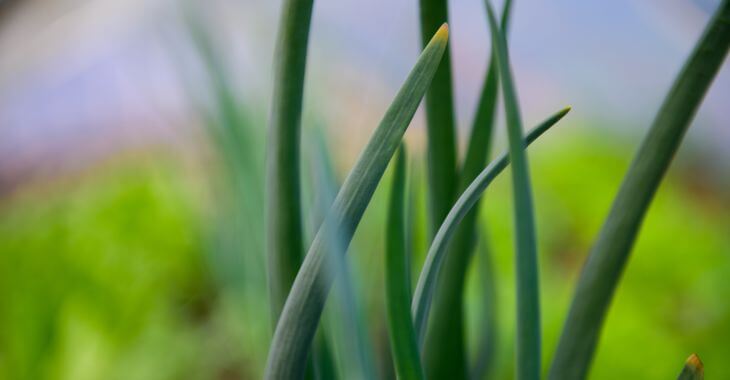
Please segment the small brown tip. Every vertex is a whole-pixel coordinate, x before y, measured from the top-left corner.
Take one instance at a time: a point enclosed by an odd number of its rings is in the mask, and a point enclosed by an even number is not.
[[[449,30],[448,23],[443,23],[442,25],[437,31],[434,36],[434,39],[439,39],[448,40],[449,32]]]
[[[690,367],[696,371],[697,372],[703,372],[704,368],[704,366],[698,355],[696,353],[692,353],[688,358],[686,361],[686,365]]]

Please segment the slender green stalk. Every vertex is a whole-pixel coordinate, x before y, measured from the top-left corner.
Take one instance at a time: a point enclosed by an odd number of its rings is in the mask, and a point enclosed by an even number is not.
[[[274,82],[269,129],[266,174],[267,197],[265,214],[266,218],[266,248],[268,260],[270,299],[273,321],[277,320],[301,263],[303,250],[302,222],[300,194],[299,151],[300,124],[307,50],[313,0],[285,0],[283,5],[275,55]]]
[[[460,223],[473,207],[491,182],[508,166],[511,156],[505,153],[493,161],[478,175],[457,200],[439,229],[428,252],[423,268],[419,277],[412,304],[412,312],[414,319],[414,323],[419,341],[421,342],[427,326],[429,310],[436,284],[436,280],[450,240]],[[525,146],[533,142],[568,113],[571,108],[566,108],[553,115],[531,131],[524,140]]]
[[[586,378],[607,311],[650,203],[695,113],[725,58],[730,42],[730,0],[724,0],[709,23],[664,101],[648,134],[643,141],[626,175],[596,242],[582,270],[549,375],[550,379],[581,379]]]
[[[345,181],[326,218],[315,237],[291,289],[275,331],[269,354],[265,378],[270,379],[298,379],[303,376],[305,363],[332,281],[332,275],[325,266],[328,260],[327,255],[340,255],[344,254],[390,159],[400,144],[404,133],[431,81],[447,45],[448,27],[444,24],[424,50],[413,69]],[[336,250],[328,249],[328,242],[332,241],[335,236],[340,245]]]
[[[334,357],[330,347],[330,343],[327,339],[327,335],[320,329],[316,335],[314,345],[315,345],[315,349],[313,353],[313,377],[318,380],[332,380],[336,379],[336,365],[334,361]]]
[[[326,356],[328,349],[326,335],[337,336],[337,347],[340,352],[341,376],[345,378],[364,379],[375,379],[375,369],[372,354],[373,349],[367,327],[363,320],[362,313],[358,306],[358,300],[349,263],[344,255],[327,255],[327,270],[332,271],[334,293],[330,303],[333,307],[330,315],[325,315],[317,330],[314,343],[315,370],[318,380],[333,379],[338,377],[334,359]],[[316,221],[315,232],[320,227],[336,197],[339,186],[326,145],[324,136],[320,130],[317,143],[316,177],[318,181],[317,189],[318,207],[317,213],[320,217]],[[329,236],[333,240],[326,243],[327,249],[336,250],[340,243],[337,236]],[[330,324],[326,324],[328,318]]]
[[[404,144],[398,153],[395,163],[386,231],[386,255],[385,259],[386,271],[386,299],[388,322],[389,326],[388,330],[397,376],[401,380],[423,379],[423,375],[414,327],[410,312],[410,289],[408,259],[406,255],[405,209],[406,157]]]
[[[494,264],[488,241],[489,241],[487,231],[482,231],[479,242],[477,242],[478,266],[478,275],[480,287],[483,293],[483,308],[484,310],[480,319],[482,328],[479,333],[476,353],[470,371],[470,379],[483,379],[487,376],[491,376],[496,361],[497,349],[499,342],[498,315],[497,304],[498,306]]]
[[[465,378],[467,374],[467,361],[464,326],[464,312],[463,297],[466,274],[474,249],[474,238],[476,234],[476,221],[479,209],[477,205],[462,221],[450,247],[452,251],[445,260],[435,295],[431,320],[424,346],[430,376],[436,378],[452,377]],[[459,179],[458,191],[463,192],[466,188],[483,169],[490,154],[499,84],[496,57],[492,54],[472,127],[467,151]],[[508,0],[503,10],[501,27],[505,33],[512,1]]]
[[[317,231],[333,202],[339,188],[339,184],[328,148],[325,133],[322,128],[318,128],[310,135],[310,145],[313,149],[312,160],[312,175],[309,177],[314,179],[315,186],[313,186],[315,197],[313,209],[310,214],[310,237]],[[344,335],[334,331],[332,321],[334,316],[339,319],[339,314],[333,315],[325,314],[315,336],[313,356],[314,372],[314,378],[318,380],[332,380],[337,378],[336,362],[330,347],[331,337]],[[341,307],[339,299],[335,300],[336,306]]]
[[[510,158],[513,166],[512,177],[515,206],[517,303],[517,334],[516,345],[517,351],[516,376],[517,380],[539,379],[540,375],[541,345],[538,266],[535,224],[527,155],[524,149],[525,145],[522,136],[522,124],[516,91],[513,81],[505,36],[499,30],[492,5],[487,1],[487,7],[493,43],[493,50],[497,58],[502,86],[508,134]]]
[[[456,168],[456,157],[455,122],[450,53],[447,49],[440,65],[426,94],[425,105],[427,128],[427,161],[431,232],[433,233],[446,215],[456,194],[457,177]],[[447,0],[420,0],[420,14],[421,32],[423,47],[427,44],[433,34],[440,26],[448,21],[448,13]]]
[[[494,121],[499,87],[499,76],[496,55],[492,54],[489,63],[477,109],[473,123],[467,151],[464,161],[460,179],[460,191],[464,190],[482,170],[491,152]],[[507,33],[512,1],[506,0],[502,14],[500,27],[503,34]]]
[[[340,325],[343,329],[342,334],[345,338],[343,344],[344,352],[343,359],[343,377],[350,379],[376,379],[376,367],[374,363],[373,347],[367,327],[358,304],[349,263],[345,255],[335,254],[330,254],[325,257],[331,261],[328,270],[332,271],[331,276],[335,282],[334,286],[338,309],[336,314],[341,321]],[[328,243],[330,251],[338,251],[341,244],[336,236],[334,241]]]
[[[704,365],[700,359],[697,355],[693,353],[686,361],[684,366],[681,372],[678,377],[678,380],[704,380]]]

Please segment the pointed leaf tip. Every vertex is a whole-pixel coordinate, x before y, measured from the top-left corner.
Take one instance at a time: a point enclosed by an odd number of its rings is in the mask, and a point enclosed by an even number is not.
[[[449,36],[449,28],[448,23],[443,23],[439,29],[437,31],[434,36],[434,39],[437,39],[447,41]]]
[[[677,379],[678,380],[704,380],[704,366],[697,354],[693,353],[687,359]]]
[[[686,361],[686,365],[691,368],[697,372],[703,371],[704,367],[704,366],[698,355],[694,353],[690,355]]]

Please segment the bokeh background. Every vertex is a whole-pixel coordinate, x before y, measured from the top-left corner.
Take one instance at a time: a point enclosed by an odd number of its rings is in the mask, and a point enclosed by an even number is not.
[[[0,379],[249,379],[261,377],[271,332],[262,249],[263,150],[270,95],[273,49],[280,1],[230,0],[190,1],[156,0],[1,0],[0,5]],[[517,1],[513,12],[510,47],[525,124],[530,125],[569,104],[574,110],[559,126],[530,149],[540,248],[545,364],[552,355],[577,275],[637,145],[718,0]],[[704,358],[708,379],[730,378],[730,133],[730,65],[726,64],[709,92],[650,211],[607,320],[590,378],[673,379],[691,351]],[[327,146],[338,178],[343,178],[414,62],[420,47],[416,0],[316,0],[312,23],[302,133],[305,208],[316,214],[316,165],[322,146]],[[514,288],[510,184],[503,175],[487,193],[481,217],[493,248],[500,336],[495,378],[508,379],[513,375]],[[377,350],[388,353],[383,296],[383,230],[388,187],[387,174],[357,232],[349,257],[356,298]],[[491,47],[482,0],[450,1],[451,41],[460,142],[467,136]],[[419,269],[426,247],[423,115],[419,112],[407,134],[414,185],[414,270]],[[468,340],[475,347],[484,305],[477,260],[467,282]],[[498,124],[498,148],[504,148],[503,123]],[[383,378],[388,378],[388,360],[379,360]]]

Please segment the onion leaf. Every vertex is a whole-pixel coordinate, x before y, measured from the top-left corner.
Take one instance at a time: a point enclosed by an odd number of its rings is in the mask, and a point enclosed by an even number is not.
[[[582,379],[586,377],[610,303],[646,213],[659,185],[671,162],[693,117],[725,58],[730,44],[730,0],[723,0],[675,81],[630,166],[603,226],[582,270],[572,302],[549,374],[549,379]]]
[[[448,28],[445,23],[434,36],[419,58],[416,64],[390,106],[383,119],[347,177],[322,225],[317,233],[293,285],[276,328],[269,353],[265,378],[270,379],[299,379],[303,377],[306,360],[332,281],[332,273],[326,269],[327,255],[343,255],[391,158],[401,143],[402,138],[415,113],[417,108],[431,81],[446,48],[448,37]],[[327,245],[334,238],[340,243],[334,250]]]

